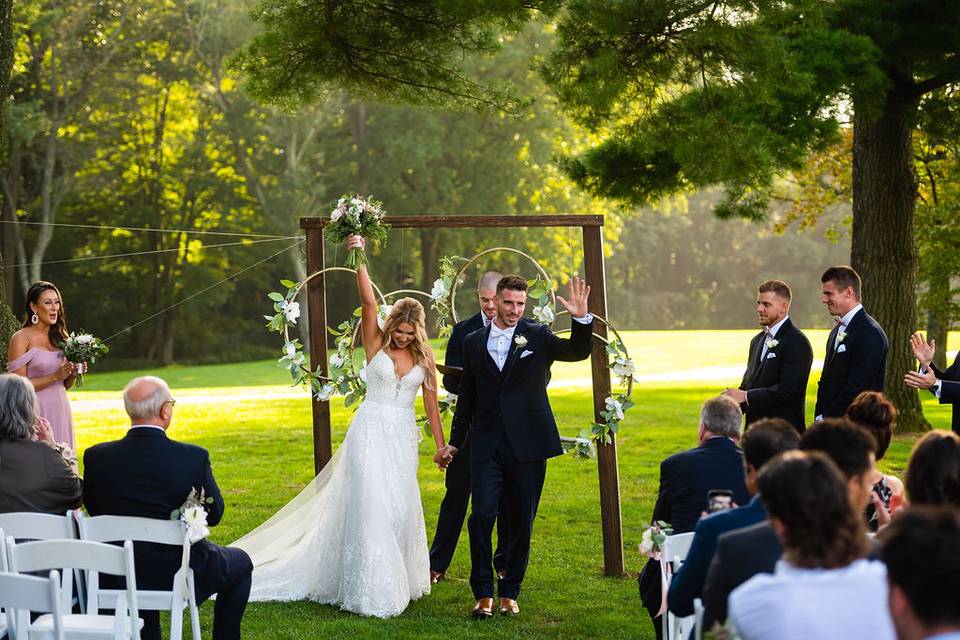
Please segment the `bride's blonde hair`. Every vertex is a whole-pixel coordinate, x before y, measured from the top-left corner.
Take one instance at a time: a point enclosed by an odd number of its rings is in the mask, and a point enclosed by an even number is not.
[[[414,327],[414,337],[409,346],[416,364],[422,366],[428,374],[427,379],[428,387],[434,365],[429,350],[428,339],[425,328],[425,313],[423,305],[415,299],[410,297],[406,297],[396,301],[384,322],[383,329],[384,336],[383,343],[384,348],[389,349],[395,348],[393,341],[392,334],[401,323],[408,323]]]

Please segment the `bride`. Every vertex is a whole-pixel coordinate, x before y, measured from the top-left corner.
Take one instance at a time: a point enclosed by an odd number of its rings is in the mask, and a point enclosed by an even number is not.
[[[429,558],[420,492],[417,480],[419,430],[415,420],[414,403],[418,389],[422,388],[424,404],[438,452],[445,447],[438,405],[434,357],[425,333],[423,305],[411,298],[397,300],[380,330],[377,315],[378,305],[365,265],[357,269],[357,280],[362,304],[361,333],[366,359],[367,396],[354,416],[344,441],[330,461],[302,492],[266,522],[233,544],[249,553],[255,566],[250,601],[287,601],[309,599],[363,615],[385,618],[401,614],[410,602],[430,592]],[[350,248],[364,246],[364,239],[353,235],[348,240]]]

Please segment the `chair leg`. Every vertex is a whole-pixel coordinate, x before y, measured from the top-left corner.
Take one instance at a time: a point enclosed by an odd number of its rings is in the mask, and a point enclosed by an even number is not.
[[[171,608],[170,629],[170,640],[181,640],[183,633],[182,629],[183,623],[183,604],[182,600],[173,602],[173,607]]]
[[[199,612],[196,600],[193,576],[192,572],[188,574],[187,585],[187,595],[189,606],[189,611],[191,623],[191,634],[192,640],[202,640],[200,622]]]

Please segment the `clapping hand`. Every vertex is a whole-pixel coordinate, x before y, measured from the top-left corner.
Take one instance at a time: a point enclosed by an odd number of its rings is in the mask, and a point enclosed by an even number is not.
[[[50,423],[43,417],[38,416],[37,421],[34,427],[34,430],[38,440],[41,441],[46,442],[52,445],[57,445],[56,441],[54,437]]]
[[[929,368],[935,354],[935,342],[932,338],[929,343],[924,341],[922,334],[918,332],[910,336],[910,345],[914,356],[924,368]]]
[[[69,361],[65,358],[62,358],[58,367],[54,374],[53,373],[55,380],[60,381],[65,380],[76,373],[74,364]]]
[[[563,305],[573,318],[582,318],[588,315],[588,299],[591,287],[587,285],[583,279],[575,276],[569,280],[569,290],[568,299],[559,296],[555,299]]]
[[[936,374],[929,368],[923,373],[913,371],[907,372],[904,379],[905,384],[909,387],[917,389],[931,389],[936,383]]]

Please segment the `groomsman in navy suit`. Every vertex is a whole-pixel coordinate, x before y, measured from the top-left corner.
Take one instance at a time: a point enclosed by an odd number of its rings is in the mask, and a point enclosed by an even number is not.
[[[486,329],[475,331],[465,338],[463,349],[464,370],[447,453],[456,456],[470,435],[472,512],[468,522],[471,552],[471,585],[476,601],[472,614],[476,618],[487,618],[493,614],[494,576],[491,538],[494,525],[500,514],[508,514],[504,548],[507,552],[505,575],[498,580],[499,610],[502,615],[519,614],[517,599],[529,559],[530,537],[545,478],[546,459],[563,454],[561,441],[547,395],[548,370],[554,361],[577,361],[590,357],[593,319],[588,310],[589,287],[579,278],[571,278],[569,300],[557,297],[573,318],[570,339],[559,338],[546,326],[523,319],[528,283],[519,276],[505,276],[497,285],[497,317]]]
[[[813,357],[811,345],[805,335],[793,324],[788,315],[792,296],[789,286],[780,280],[769,280],[758,286],[757,311],[762,329],[751,341],[746,371],[738,389],[726,389],[724,394],[740,404],[747,426],[763,418],[781,418],[790,423],[802,434],[805,429],[805,395]]]
[[[933,340],[926,342],[920,333],[915,333],[911,338],[911,347],[914,355],[920,364],[920,371],[909,373],[905,381],[907,385],[916,388],[926,388],[936,395],[941,404],[953,404],[952,429],[955,433],[960,434],[960,398],[956,397],[954,383],[960,382],[960,353],[955,359],[952,365],[943,370],[939,369],[932,361],[935,353],[935,344]],[[950,383],[945,386],[951,387],[944,395],[942,382]]]
[[[435,534],[430,550],[431,582],[436,583],[443,579],[450,564],[458,542],[470,499],[470,472],[469,439],[458,454],[446,467],[445,484],[446,492],[440,506]],[[480,278],[477,293],[480,309],[478,313],[455,324],[447,344],[444,364],[448,367],[463,368],[463,342],[465,337],[474,331],[486,328],[497,315],[496,287],[503,274],[495,271],[486,271]],[[442,379],[443,387],[452,395],[460,394],[460,375],[447,373]],[[498,547],[493,559],[496,570],[500,573],[504,567],[499,542],[503,537],[502,518],[498,522]]]
[[[855,397],[862,391],[883,391],[889,340],[880,326],[866,311],[861,304],[861,279],[855,270],[847,266],[836,266],[827,269],[821,278],[823,301],[831,315],[837,317],[837,324],[829,334],[824,365],[819,383],[815,413],[816,420],[828,417],[842,417]]]

